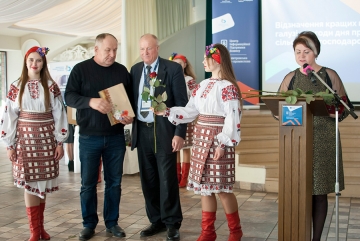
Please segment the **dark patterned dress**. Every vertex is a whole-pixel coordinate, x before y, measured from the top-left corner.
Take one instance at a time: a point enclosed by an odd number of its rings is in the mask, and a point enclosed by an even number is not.
[[[336,174],[336,142],[335,119],[331,117],[314,116],[313,123],[313,195],[322,195],[335,192]],[[312,90],[315,93],[321,92],[326,90],[326,87],[317,79],[317,85],[314,85],[307,75],[303,74],[298,68],[296,70],[288,74],[281,85],[280,90],[296,89],[298,88],[304,91]],[[342,82],[334,70],[323,67],[316,73],[330,86],[341,96],[345,96],[345,91]],[[344,190],[344,177],[340,135],[339,136],[339,186],[340,190]]]

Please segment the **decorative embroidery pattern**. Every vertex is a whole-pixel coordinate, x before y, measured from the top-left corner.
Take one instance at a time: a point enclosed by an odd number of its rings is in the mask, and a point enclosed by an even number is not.
[[[28,182],[31,181],[39,181],[53,179],[59,175],[59,162],[54,160],[54,154],[57,143],[54,136],[55,124],[51,112],[41,113],[37,113],[22,111],[19,116],[17,127],[17,132],[16,134],[17,138],[16,142],[17,160],[12,163],[13,169],[13,175],[14,179]],[[30,140],[29,137],[33,137]]]
[[[4,138],[6,135],[7,134],[3,131],[2,130],[1,137],[2,138]]]
[[[39,98],[39,89],[38,85],[39,81],[37,80],[30,80],[28,83],[28,87],[30,95],[32,99],[36,99]]]
[[[55,83],[53,83],[49,88],[50,92],[51,92],[53,93],[55,98],[61,95],[61,92],[57,84]]]
[[[164,114],[164,117],[166,117],[170,116],[170,108],[167,107]]]
[[[61,132],[63,136],[65,136],[67,132],[67,130],[63,128],[62,130],[61,128]]]
[[[10,150],[15,150],[14,146],[12,145],[10,146],[9,146],[5,149]]]
[[[239,95],[235,86],[234,85],[231,85],[227,86],[228,87],[222,89],[222,99],[224,102],[232,100],[237,100],[239,99]]]
[[[196,96],[196,92],[200,87],[200,85],[196,85],[195,89],[192,91],[192,97],[195,97]]]
[[[8,91],[7,97],[8,99],[14,102],[17,97],[19,90],[16,86],[12,85],[10,87],[9,93]],[[6,105],[5,114],[7,111],[7,107]]]
[[[210,81],[212,82],[209,82],[205,89],[200,98],[206,98],[208,93],[211,91],[215,83],[215,81]]]
[[[192,79],[188,81],[187,84],[188,87],[190,91],[191,91],[196,88],[197,83],[196,82],[194,79]]]

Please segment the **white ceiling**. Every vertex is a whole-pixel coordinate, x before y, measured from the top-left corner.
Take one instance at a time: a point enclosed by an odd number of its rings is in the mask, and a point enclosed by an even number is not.
[[[75,37],[87,37],[92,40],[100,33],[104,32],[113,33],[120,41],[121,23],[121,0],[0,0],[0,35],[4,35],[16,37],[21,37],[33,33],[37,33]]]

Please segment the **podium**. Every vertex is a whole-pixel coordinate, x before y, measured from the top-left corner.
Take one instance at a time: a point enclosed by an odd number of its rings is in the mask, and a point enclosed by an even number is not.
[[[312,192],[313,186],[312,184],[313,176],[313,116],[328,116],[326,105],[322,98],[317,98],[308,105],[304,98],[298,98],[297,104],[290,104],[285,101],[285,97],[261,97],[263,101],[275,116],[279,116],[279,166],[278,219],[278,241],[311,241],[312,223]],[[285,115],[288,115],[289,109],[297,109],[301,117],[301,122],[297,120],[286,122],[284,120]]]

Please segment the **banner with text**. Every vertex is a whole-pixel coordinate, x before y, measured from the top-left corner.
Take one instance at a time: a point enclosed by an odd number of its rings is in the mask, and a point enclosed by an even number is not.
[[[259,23],[260,19],[259,14],[259,0],[212,0],[212,37],[213,43],[221,43],[229,50],[234,71],[240,88],[243,93],[249,90],[259,90],[260,77],[259,48],[260,50],[259,37],[260,27]],[[259,103],[259,98],[247,98],[244,103],[250,105]]]

